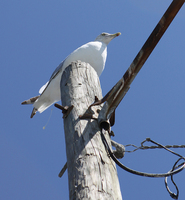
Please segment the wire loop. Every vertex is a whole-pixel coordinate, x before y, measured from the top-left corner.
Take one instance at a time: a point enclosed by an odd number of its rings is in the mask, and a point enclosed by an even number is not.
[[[178,188],[173,179],[173,175],[178,173],[184,169],[185,168],[185,158],[179,154],[176,153],[164,146],[154,141],[149,138],[148,138],[140,144],[142,145],[146,141],[152,142],[153,143],[157,145],[161,148],[163,148],[173,154],[179,157],[180,157],[176,162],[173,167],[169,172],[165,173],[157,174],[141,172],[137,171],[127,167],[120,162],[115,156],[110,148],[104,135],[104,133],[107,131],[102,128],[101,131],[101,135],[102,141],[111,158],[112,158],[117,165],[126,171],[136,175],[148,177],[154,177],[156,178],[161,177],[165,177],[165,185],[167,190],[172,198],[177,199],[178,199],[179,192]],[[171,176],[171,180],[175,187],[176,187],[177,193],[177,194],[171,192],[168,186],[167,181],[167,177],[170,176]],[[184,160],[184,162],[176,166],[177,164],[180,160]],[[136,146],[134,145],[133,145],[131,146]]]

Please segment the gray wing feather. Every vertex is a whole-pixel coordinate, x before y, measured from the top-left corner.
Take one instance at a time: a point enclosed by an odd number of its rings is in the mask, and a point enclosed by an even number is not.
[[[58,73],[62,70],[63,64],[65,60],[63,61],[62,61],[52,74],[49,80],[49,81],[48,85],[51,81],[51,80],[55,78]]]
[[[63,65],[65,60],[63,61],[62,61],[59,65],[54,71],[51,76],[47,85],[43,91],[41,95],[42,95],[49,85],[52,80],[53,80],[62,69]]]

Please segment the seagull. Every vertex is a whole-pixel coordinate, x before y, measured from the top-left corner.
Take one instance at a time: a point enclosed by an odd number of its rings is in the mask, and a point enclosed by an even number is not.
[[[70,65],[73,61],[79,60],[83,62],[89,63],[95,70],[97,73],[99,77],[104,69],[107,56],[107,46],[111,40],[120,35],[122,34],[119,31],[118,33],[112,34],[106,33],[102,33],[93,41],[85,44],[75,50],[68,56],[67,56],[65,60],[60,63],[51,76],[49,80],[46,84],[41,87],[39,91],[40,95],[36,96],[24,101],[21,103],[22,105],[29,104],[33,104],[33,110],[31,114],[31,119],[35,115],[37,111],[41,113],[53,104],[61,99],[60,84],[62,74],[66,67]]]

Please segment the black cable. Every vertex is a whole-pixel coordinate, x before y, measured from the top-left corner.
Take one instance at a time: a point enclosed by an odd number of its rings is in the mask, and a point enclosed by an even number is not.
[[[168,185],[167,184],[167,179],[165,179],[165,184],[167,189],[170,194],[171,197],[175,199],[179,199],[178,198],[179,191],[177,186],[173,180],[173,175],[179,173],[181,171],[185,168],[185,162],[184,162],[177,166],[176,165],[182,158],[185,161],[185,158],[178,154],[168,149],[162,145],[159,144],[153,141],[148,138],[147,141],[150,141],[158,145],[174,154],[180,157],[174,165],[172,169],[169,172],[161,174],[155,174],[142,172],[136,171],[127,167],[120,162],[115,156],[110,148],[104,135],[105,130],[102,127],[101,136],[102,140],[106,150],[107,150],[110,156],[114,161],[117,165],[126,171],[136,175],[147,177],[166,177],[171,176],[172,183],[173,183],[177,190],[177,194],[172,193],[169,189]]]
[[[165,177],[165,186],[171,197],[175,199],[178,199],[179,193],[178,187],[177,186],[173,179],[173,175],[171,175],[171,180],[175,187],[177,192],[176,194],[170,191],[170,190],[167,183],[167,178],[169,177]],[[183,165],[185,164],[183,163],[182,163],[177,166],[176,166],[178,162],[182,159],[184,158],[179,158],[175,163],[173,167],[170,171],[172,171],[177,168],[178,168]]]
[[[160,174],[155,174],[142,172],[136,171],[127,167],[120,162],[119,161],[114,155],[109,146],[103,133],[101,131],[102,140],[106,149],[108,150],[108,152],[113,160],[115,161],[115,163],[123,169],[131,173],[142,176],[149,177],[165,177],[173,175],[177,173],[178,173],[183,170],[185,166],[182,166],[178,169],[171,172]],[[104,130],[103,128],[102,130]]]

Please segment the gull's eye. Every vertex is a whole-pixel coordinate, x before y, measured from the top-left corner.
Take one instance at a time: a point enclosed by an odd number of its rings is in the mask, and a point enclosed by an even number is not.
[[[104,36],[107,34],[103,33],[100,35]]]

